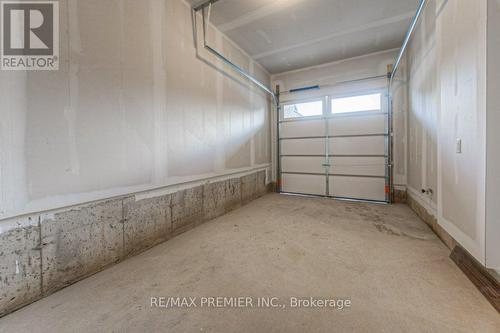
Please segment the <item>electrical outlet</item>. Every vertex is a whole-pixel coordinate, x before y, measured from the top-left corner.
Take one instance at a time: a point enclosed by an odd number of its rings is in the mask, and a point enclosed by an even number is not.
[[[456,153],[458,154],[462,154],[462,139],[458,138],[456,141]]]

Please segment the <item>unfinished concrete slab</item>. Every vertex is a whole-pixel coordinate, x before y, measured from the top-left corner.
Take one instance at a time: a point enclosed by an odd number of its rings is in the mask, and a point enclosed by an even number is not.
[[[151,332],[451,332],[499,332],[500,319],[497,313],[448,257],[449,253],[446,247],[406,205],[385,206],[286,196],[272,194],[196,228],[7,316],[0,320],[0,332],[81,332],[104,331]],[[290,297],[349,298],[353,305],[343,310],[296,308],[249,308],[245,309],[223,308],[178,308],[172,309],[151,307],[151,298],[163,296],[195,297],[218,296],[278,297],[286,305]]]

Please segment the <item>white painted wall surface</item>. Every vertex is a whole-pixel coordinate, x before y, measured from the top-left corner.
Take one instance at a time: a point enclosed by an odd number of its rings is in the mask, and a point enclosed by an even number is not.
[[[409,109],[408,116],[408,189],[414,196],[418,196],[431,212],[437,215],[437,201],[439,190],[437,184],[437,134],[439,94],[437,59],[436,12],[436,1],[429,1],[407,50],[408,100]],[[433,191],[433,195],[421,193],[422,189]]]
[[[393,125],[393,164],[393,180],[395,189],[402,190],[406,189],[408,182],[408,163],[407,159],[408,149],[407,147],[408,143],[407,137],[408,133],[407,122],[408,124],[408,84],[407,65],[406,57],[404,57],[401,62],[394,78],[392,85],[392,105],[393,117],[392,121]]]
[[[44,210],[231,173],[261,166],[268,166],[271,160],[270,143],[270,106],[268,96],[241,79],[218,61],[201,50],[197,58],[193,32],[190,7],[182,0],[85,0],[60,0],[60,70],[56,72],[0,72],[0,219],[24,213]],[[270,76],[229,40],[210,28],[209,40],[239,65],[252,72],[266,83]]]
[[[440,224],[473,255],[481,262],[485,263],[485,201],[486,95],[486,0],[479,0],[472,2],[465,0],[455,0],[446,2],[438,17],[437,28],[439,41],[438,62],[440,77],[440,108],[438,126],[438,210]],[[457,153],[457,139],[462,140],[462,153]]]
[[[397,50],[391,50],[380,52],[358,57],[321,65],[278,74],[272,76],[272,80],[274,84],[280,84],[282,91],[306,86],[319,85],[332,85],[340,82],[360,79],[387,74],[387,65],[393,63],[397,54]]]
[[[409,96],[409,171],[408,176],[409,190],[428,206],[437,216],[439,224],[449,233],[479,261],[485,264],[485,239],[486,101],[486,0],[470,1],[464,0],[430,1],[418,26],[416,34],[410,45],[408,54]],[[423,197],[417,192],[428,187],[434,191],[434,197]],[[457,153],[457,138],[462,140],[462,153]]]
[[[488,42],[487,77],[487,149],[486,208],[486,263],[488,267],[495,269],[500,273],[500,161],[500,52],[500,0],[488,0],[488,21],[487,44]]]

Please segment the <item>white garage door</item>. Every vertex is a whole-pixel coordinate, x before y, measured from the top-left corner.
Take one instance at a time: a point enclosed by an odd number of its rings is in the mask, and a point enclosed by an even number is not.
[[[388,202],[388,133],[388,117],[386,103],[384,103],[385,94],[381,91],[345,96],[327,97],[315,100],[283,104],[280,125],[280,157],[281,191],[287,193],[325,196],[337,198]]]

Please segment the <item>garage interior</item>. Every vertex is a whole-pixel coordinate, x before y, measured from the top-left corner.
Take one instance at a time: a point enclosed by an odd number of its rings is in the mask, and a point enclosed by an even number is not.
[[[105,0],[58,0],[57,13],[58,70],[0,70],[0,332],[500,332],[500,93],[500,4],[498,0]],[[7,25],[2,14],[2,38]]]

